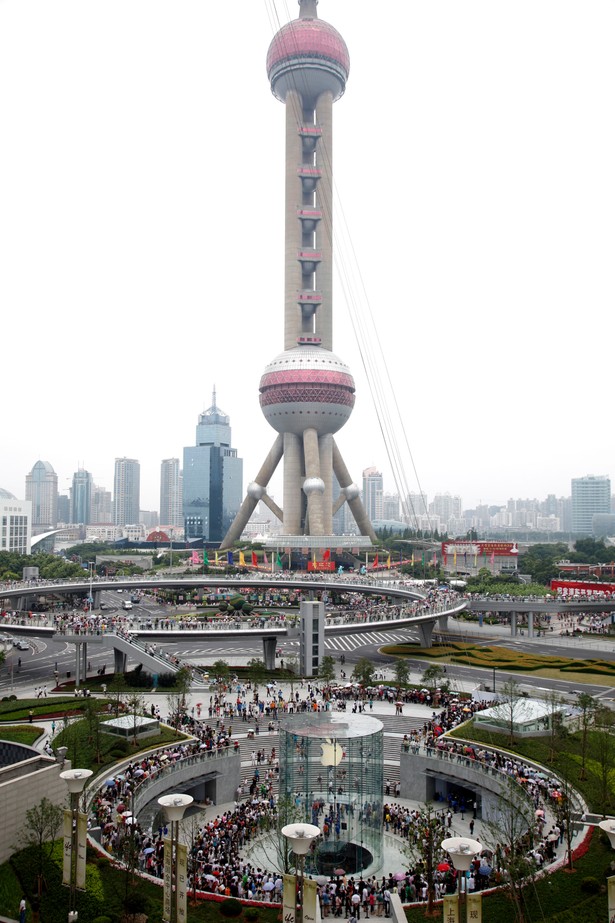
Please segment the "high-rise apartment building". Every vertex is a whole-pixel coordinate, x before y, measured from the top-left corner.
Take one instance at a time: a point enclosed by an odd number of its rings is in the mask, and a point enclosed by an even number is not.
[[[21,554],[29,554],[31,549],[31,510],[32,506],[30,501],[19,501],[12,493],[0,488],[0,551],[13,552]]]
[[[73,476],[70,498],[71,502],[71,507],[70,520],[72,524],[77,524],[88,525],[92,521],[91,517],[92,497],[93,481],[91,473],[85,470],[80,468]]]
[[[383,476],[374,466],[363,470],[363,493],[362,491],[363,504],[367,518],[372,522],[383,519]]]
[[[113,521],[115,525],[131,525],[138,524],[140,520],[140,465],[137,460],[124,457],[115,459],[114,487],[113,496]]]
[[[597,514],[608,514],[611,510],[611,482],[607,476],[597,476],[589,475],[581,478],[573,478],[571,482],[572,508],[572,533],[576,535],[593,535],[593,517]]]
[[[435,494],[433,501],[429,506],[429,512],[436,516],[440,519],[441,524],[447,524],[451,519],[460,520],[462,512],[462,501],[460,496],[453,496],[449,493],[442,493],[440,494]]]
[[[220,542],[229,528],[241,505],[243,486],[243,460],[237,457],[237,450],[231,447],[231,435],[230,418],[217,407],[215,389],[211,406],[199,415],[196,431],[196,445],[184,448],[183,457],[183,514],[186,541],[201,539],[212,542]]]
[[[97,485],[93,485],[92,492],[91,519],[91,523],[108,524],[112,524],[112,497],[111,492],[102,487]]]
[[[161,461],[160,490],[160,505],[159,522],[161,526],[183,526],[183,484],[179,458],[171,458]]]
[[[32,526],[35,533],[41,533],[55,528],[57,523],[58,481],[57,475],[49,462],[40,460],[34,464],[31,471],[26,477],[26,499],[32,502]]]

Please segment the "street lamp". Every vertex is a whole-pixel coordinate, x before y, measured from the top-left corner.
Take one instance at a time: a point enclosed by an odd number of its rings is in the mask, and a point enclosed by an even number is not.
[[[296,923],[303,923],[304,885],[304,871],[305,857],[311,847],[314,840],[320,835],[321,831],[316,825],[300,823],[292,823],[282,827],[281,832],[290,844],[296,859],[295,894]]]
[[[607,876],[608,914],[608,919],[611,920],[615,917],[615,875]],[[615,818],[606,818],[597,825],[607,834],[611,847],[615,849]]]
[[[158,803],[164,810],[170,826],[171,836],[164,841],[164,883],[163,920],[167,923],[176,923],[178,917],[185,919],[186,913],[187,891],[186,883],[187,865],[187,851],[186,846],[178,843],[179,831],[179,824],[183,817],[186,809],[194,800],[191,795],[174,793],[163,796],[158,799]]]
[[[93,774],[92,770],[86,769],[71,769],[60,772],[60,777],[66,782],[70,797],[70,809],[64,812],[64,852],[63,883],[70,886],[68,923],[76,923],[78,916],[78,912],[76,908],[76,888],[85,889],[86,842],[87,834],[87,815],[79,811],[79,798],[89,777]]]
[[[482,849],[482,845],[479,841],[464,837],[451,837],[442,841],[441,846],[448,854],[455,869],[460,873],[469,871],[474,857]],[[461,882],[461,874],[459,874],[458,892],[456,896],[458,912],[458,917],[461,918],[462,897]]]

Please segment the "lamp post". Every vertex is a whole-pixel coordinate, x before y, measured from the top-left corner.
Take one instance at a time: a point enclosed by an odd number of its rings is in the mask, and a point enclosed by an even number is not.
[[[608,920],[611,921],[615,916],[615,875],[607,876],[608,914]],[[606,818],[597,825],[607,834],[611,847],[615,850],[615,818]]]
[[[303,923],[304,893],[304,873],[305,857],[314,841],[322,833],[316,825],[301,823],[292,823],[282,827],[281,832],[289,843],[296,858],[296,864],[294,906],[296,923]]]
[[[60,772],[60,777],[66,782],[70,797],[70,809],[64,812],[64,852],[63,883],[68,884],[70,889],[68,919],[68,923],[76,923],[78,916],[78,912],[76,908],[76,892],[78,887],[85,889],[85,866],[86,852],[87,818],[85,814],[79,812],[79,798],[89,777],[93,774],[92,770],[84,769],[71,769]]]
[[[479,841],[464,837],[451,837],[442,841],[441,846],[448,854],[455,869],[460,873],[469,871],[474,857],[482,849],[482,845]],[[459,878],[457,898],[458,917],[460,920],[462,913],[461,911],[463,898],[461,886],[461,873],[457,878]]]
[[[174,793],[163,796],[158,799],[158,803],[164,810],[168,821],[170,825],[171,837],[165,840],[164,859],[164,885],[163,920],[167,923],[175,923],[180,915],[185,920],[186,913],[187,891],[186,877],[187,869],[187,851],[185,845],[178,843],[179,831],[179,824],[183,817],[186,809],[195,800],[190,795]],[[182,913],[178,913],[181,905]]]

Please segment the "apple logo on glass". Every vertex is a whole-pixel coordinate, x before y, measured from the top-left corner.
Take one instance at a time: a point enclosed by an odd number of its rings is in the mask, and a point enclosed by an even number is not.
[[[322,751],[321,761],[322,765],[335,767],[341,762],[345,755],[342,745],[335,740],[328,737],[320,746]]]

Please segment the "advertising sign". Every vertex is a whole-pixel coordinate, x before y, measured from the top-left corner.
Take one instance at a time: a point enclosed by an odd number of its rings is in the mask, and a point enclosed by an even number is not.
[[[184,844],[178,844],[176,853],[177,873],[177,890],[176,894],[177,920],[181,923],[185,923],[187,916],[187,846]]]
[[[171,919],[172,901],[172,849],[171,840],[168,836],[163,839],[164,851],[163,897],[163,911],[162,918],[165,923],[170,923]]]
[[[284,874],[283,877],[283,923],[295,923],[296,917],[296,880],[294,875]]]

